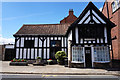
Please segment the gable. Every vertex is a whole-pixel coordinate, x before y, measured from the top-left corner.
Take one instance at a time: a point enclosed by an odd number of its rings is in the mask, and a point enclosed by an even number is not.
[[[91,9],[90,10],[89,9],[85,15],[84,13],[84,15],[81,20],[80,20],[78,24],[106,24],[106,22],[100,17],[98,13],[95,12],[95,10]]]
[[[116,26],[115,25],[114,23],[113,23],[107,18],[101,13],[103,12],[100,12],[98,8],[91,2],[89,2],[89,4],[87,6],[80,15],[77,19],[73,24],[106,24],[110,26],[111,28]]]
[[[110,29],[116,26],[116,25],[103,15],[102,12],[100,12],[98,8],[91,2],[89,2],[89,4],[87,6],[80,15],[74,23],[72,23],[70,27],[69,26],[67,33],[66,34],[67,36],[70,32],[72,30],[78,25],[83,25],[83,26],[87,24],[89,25],[90,24],[95,25],[93,24],[97,25],[96,24],[100,26],[101,25],[106,25],[106,27],[110,27],[106,29]]]

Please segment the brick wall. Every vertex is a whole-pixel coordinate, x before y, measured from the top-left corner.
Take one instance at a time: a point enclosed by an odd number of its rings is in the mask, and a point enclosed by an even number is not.
[[[112,1],[110,2],[108,2],[108,3],[109,17],[112,22],[115,23],[116,27],[112,28],[111,32],[111,36],[112,38],[116,36],[118,38],[112,41],[113,45],[113,55],[114,53],[113,57],[114,55],[114,59],[119,59],[120,61],[120,9],[119,9],[113,13],[112,10],[112,4],[111,6]],[[107,9],[107,4],[106,1],[103,7],[102,13],[108,18]]]

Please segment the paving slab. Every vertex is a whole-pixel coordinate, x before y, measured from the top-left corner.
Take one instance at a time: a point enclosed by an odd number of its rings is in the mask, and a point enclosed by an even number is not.
[[[13,73],[17,74],[15,73],[20,74],[53,74],[68,75],[120,75],[120,72],[118,71],[109,71],[104,69],[100,69],[86,68],[70,68],[59,65],[53,65],[39,66],[34,66],[31,64],[28,65],[30,66],[9,66],[10,61],[3,61],[1,62],[2,66],[2,68],[1,66],[2,70],[0,70],[0,73],[11,73],[15,74]]]

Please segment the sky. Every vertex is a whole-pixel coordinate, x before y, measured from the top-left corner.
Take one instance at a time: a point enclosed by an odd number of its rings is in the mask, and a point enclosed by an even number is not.
[[[2,26],[0,36],[0,44],[3,43],[14,43],[14,39],[13,34],[14,34],[20,29],[23,24],[56,24],[60,22],[64,17],[68,16],[68,13],[69,9],[73,9],[74,10],[74,14],[78,17],[84,9],[87,6],[88,2],[2,2],[2,19],[0,19],[0,20],[2,24]],[[104,2],[93,2],[98,9],[102,9]]]

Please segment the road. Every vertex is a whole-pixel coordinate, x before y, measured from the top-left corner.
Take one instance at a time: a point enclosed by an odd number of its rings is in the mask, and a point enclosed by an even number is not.
[[[3,74],[1,75],[2,79],[0,80],[120,80],[120,76],[106,75],[48,75],[34,74]]]

